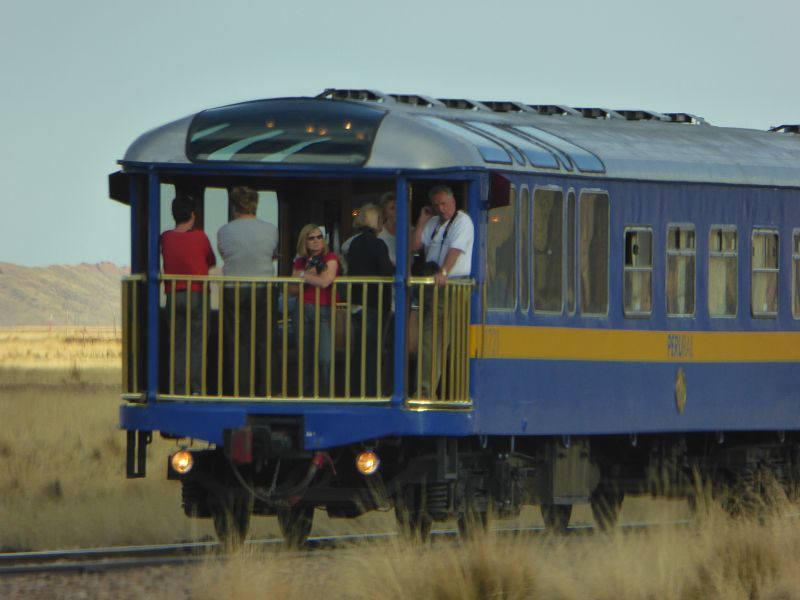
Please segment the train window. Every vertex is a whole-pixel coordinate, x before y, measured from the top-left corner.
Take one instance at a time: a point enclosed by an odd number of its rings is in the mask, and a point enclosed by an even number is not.
[[[667,235],[667,266],[666,289],[667,312],[668,316],[692,316],[695,312],[695,276],[696,254],[695,232],[694,225],[669,225]]]
[[[575,269],[576,265],[575,258],[575,194],[572,190],[568,193],[566,210],[567,214],[566,219],[566,272],[567,280],[566,284],[567,308],[569,314],[574,314],[576,308],[575,293]]]
[[[500,144],[486,136],[478,133],[461,125],[436,117],[425,116],[421,119],[427,122],[458,136],[473,144],[478,150],[484,161],[489,163],[512,164],[511,158],[508,152]]]
[[[489,309],[514,309],[516,299],[516,270],[515,243],[515,219],[516,189],[511,185],[509,203],[505,206],[494,207],[489,210],[487,230],[487,266],[486,270],[487,304]]]
[[[194,117],[188,131],[187,155],[191,161],[225,161],[297,164],[336,164],[363,165],[369,157],[378,128],[386,112],[381,109],[354,102],[319,102],[312,99],[265,100],[243,103],[207,110]]]
[[[778,305],[777,293],[779,268],[778,257],[779,238],[776,230],[764,229],[755,229],[752,236],[752,266],[751,289],[751,308],[753,316],[766,317],[773,317],[777,315]]]
[[[558,136],[532,126],[520,126],[513,128],[527,135],[533,139],[562,153],[568,157],[565,163],[566,168],[570,171],[569,159],[583,172],[597,172],[601,173],[605,172],[605,166],[598,157],[587,150],[568,141]],[[562,157],[562,161],[566,157]]]
[[[794,318],[800,318],[800,230],[795,230],[793,233],[792,270],[792,286],[793,307],[792,312]]]
[[[579,211],[579,249],[580,305],[581,313],[587,315],[606,315],[608,311],[608,272],[609,250],[609,196],[602,192],[582,192],[580,196]]]
[[[534,310],[548,312],[561,312],[563,304],[563,192],[560,190],[536,189],[533,196],[533,256]]]
[[[518,221],[519,225],[520,253],[519,251],[520,263],[520,281],[519,292],[520,298],[519,302],[520,308],[523,312],[527,312],[530,305],[530,251],[529,238],[530,216],[529,208],[530,202],[530,195],[527,187],[522,189],[520,196],[520,217]]]
[[[625,247],[624,270],[624,315],[629,316],[645,316],[652,313],[652,272],[653,268],[652,253],[652,230],[648,228],[630,227],[625,229],[624,236]]]
[[[738,241],[735,227],[713,226],[710,231],[709,240],[708,289],[708,304],[710,317],[736,316],[738,306]]]
[[[554,154],[543,147],[530,141],[526,138],[491,124],[478,121],[466,121],[465,123],[497,138],[511,145],[515,152],[515,159],[520,149],[532,166],[542,168],[548,168],[555,169],[559,168],[559,163]],[[521,164],[525,164],[520,155],[518,160]]]
[[[175,186],[171,184],[165,184],[161,183],[159,187],[160,201],[160,231],[163,232],[175,228],[175,223],[171,213],[172,202],[176,194]]]

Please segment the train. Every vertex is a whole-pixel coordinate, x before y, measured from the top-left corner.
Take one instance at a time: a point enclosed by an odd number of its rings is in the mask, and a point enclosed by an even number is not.
[[[127,435],[127,477],[144,477],[153,434],[176,440],[176,451],[166,458],[168,478],[181,484],[183,509],[189,518],[210,518],[221,541],[242,541],[253,516],[275,516],[286,541],[300,545],[309,535],[316,509],[341,519],[393,508],[402,533],[424,540],[434,523],[453,518],[465,535],[486,527],[489,518],[516,515],[525,505],[539,505],[547,528],[563,532],[576,504],[589,504],[598,527],[613,527],[626,494],[694,498],[699,482],[759,495],[771,480],[792,491],[800,478],[800,165],[800,126],[784,124],[765,131],[713,126],[697,115],[382,93],[374,90],[330,88],[315,97],[263,99],[205,110],[148,131],[132,143],[109,180],[110,198],[130,207],[131,275],[123,280],[123,385],[120,425]],[[389,192],[396,197],[396,263],[393,277],[336,276],[330,390],[304,391],[296,289],[303,281],[291,275],[299,231],[308,222],[317,222],[335,252],[352,233],[352,215]],[[231,217],[230,190],[239,185],[255,189],[280,233],[275,277],[185,276],[163,273],[158,238],[169,226],[169,201],[179,192],[198,199],[196,227],[213,235]],[[471,275],[436,286],[433,278],[414,271],[411,232],[433,186],[446,185],[474,226]],[[202,390],[175,384],[175,372],[191,368],[175,351],[175,307],[163,284],[183,280],[203,286]],[[365,356],[353,349],[354,296],[371,286],[383,288],[378,391],[368,396],[350,372]],[[251,329],[249,342],[264,341],[267,357],[229,355],[222,311],[237,310],[220,290],[236,290],[236,299],[263,288],[267,326]],[[428,334],[448,339],[433,389],[423,398],[419,384],[430,368],[420,361],[420,340]],[[260,388],[229,376],[230,363],[242,359],[266,381]],[[422,328],[422,315],[439,307],[447,316],[438,332]]]

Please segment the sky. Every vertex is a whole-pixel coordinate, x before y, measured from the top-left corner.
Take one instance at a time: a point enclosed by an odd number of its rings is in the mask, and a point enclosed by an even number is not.
[[[314,95],[329,87],[365,89],[443,97],[694,113],[717,125],[763,129],[779,124],[800,123],[800,80],[794,66],[800,53],[799,0],[573,0],[566,2],[531,0],[458,1],[302,0],[277,3],[272,0],[142,0],[124,3],[105,0],[1,0],[0,17],[0,261],[29,266],[107,261],[129,265],[128,207],[108,199],[107,179],[128,147],[144,131],[207,108],[259,98]]]

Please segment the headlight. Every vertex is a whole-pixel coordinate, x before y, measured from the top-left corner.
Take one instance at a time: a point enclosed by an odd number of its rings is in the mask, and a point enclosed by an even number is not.
[[[172,455],[170,458],[170,462],[172,467],[177,474],[183,475],[187,473],[192,469],[194,461],[192,454],[186,450],[180,450]]]
[[[370,450],[366,450],[359,453],[356,458],[355,464],[359,472],[364,475],[372,475],[377,471],[380,465],[380,459],[374,451]]]

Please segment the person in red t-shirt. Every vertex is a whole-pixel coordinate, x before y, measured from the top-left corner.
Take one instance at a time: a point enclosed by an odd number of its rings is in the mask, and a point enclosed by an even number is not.
[[[305,284],[301,286],[303,293],[303,395],[307,397],[332,397],[330,388],[331,330],[332,284],[339,271],[339,261],[337,255],[330,251],[322,233],[321,227],[312,223],[303,227],[300,232],[297,249],[297,255],[293,263],[293,276],[303,278]],[[319,298],[319,337],[315,336],[315,325],[317,298]],[[315,391],[314,378],[316,372],[318,374],[319,386]],[[299,332],[299,324],[294,328]]]
[[[189,286],[187,280],[177,280],[173,294],[172,281],[164,282],[170,324],[174,304],[174,348],[171,352],[174,363],[174,386],[170,386],[170,393],[181,394],[200,394],[202,390],[202,376],[203,344],[202,333],[203,315],[203,282],[195,281]],[[172,212],[176,225],[174,229],[163,232],[161,236],[161,250],[163,261],[163,273],[171,275],[208,275],[209,269],[217,263],[210,243],[204,231],[194,229],[195,219],[195,201],[190,195],[177,194],[172,203]],[[187,361],[190,366],[190,382],[187,390],[186,373]],[[190,328],[186,324],[187,304],[190,312]],[[189,356],[187,360],[187,328],[189,336]]]

